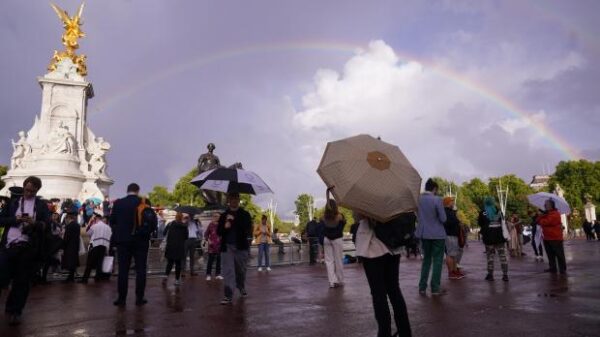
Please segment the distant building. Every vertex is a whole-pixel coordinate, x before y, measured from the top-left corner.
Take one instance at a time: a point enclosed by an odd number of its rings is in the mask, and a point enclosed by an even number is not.
[[[536,191],[538,191],[546,189],[549,185],[550,176],[548,175],[535,175],[532,180],[529,186]]]

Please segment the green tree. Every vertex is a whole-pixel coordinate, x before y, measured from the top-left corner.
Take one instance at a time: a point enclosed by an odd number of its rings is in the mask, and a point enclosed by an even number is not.
[[[349,209],[339,206],[338,208],[339,212],[343,215],[346,220],[346,224],[344,228],[345,233],[350,231],[350,226],[354,223],[353,212]],[[315,215],[318,219],[322,218],[324,213],[325,207],[315,210]]]
[[[528,211],[530,208],[529,203],[526,196],[534,193],[531,187],[520,178],[513,174],[509,175],[505,175],[501,177],[491,178],[488,184],[489,190],[495,192],[493,195],[497,197],[497,188],[501,182],[503,190],[508,187],[509,190],[507,200],[506,216],[509,216],[514,213],[518,214],[521,219],[526,219],[528,215]]]
[[[299,215],[300,220],[300,224],[299,226],[303,229],[306,225],[311,219],[309,219],[309,213],[308,206],[311,205],[314,199],[313,196],[305,193],[298,195],[298,196],[294,203],[296,208],[295,214]]]
[[[249,212],[253,220],[253,224],[259,224],[261,220],[262,215],[265,214],[261,208],[253,202],[252,197],[251,195],[247,194],[240,194],[240,204],[245,210]]]
[[[438,184],[438,195],[443,196],[444,196],[448,195],[451,190],[453,195],[456,194],[459,189],[459,186],[453,182],[451,182],[443,178],[439,177],[435,177],[431,178]]]
[[[198,174],[196,168],[190,171],[180,179],[176,184],[173,190],[172,194],[174,202],[183,205],[190,205],[200,207],[204,206],[204,199],[202,198],[200,190],[195,185],[191,184],[191,180]]]
[[[168,207],[172,206],[175,202],[175,200],[173,196],[166,187],[158,185],[154,186],[153,190],[148,194],[148,198],[149,198],[153,206],[160,207],[158,206],[164,207]]]
[[[487,184],[485,184],[480,178],[475,178],[471,180],[462,184],[461,190],[464,196],[473,202],[478,208],[482,207],[484,198],[490,195],[494,197],[495,193],[491,193],[489,189]]]
[[[587,194],[597,206],[600,202],[600,161],[594,162],[583,160],[577,161],[561,161],[557,166],[554,174],[551,178],[549,183],[550,191],[554,190],[558,183],[564,191],[565,198],[573,210],[577,209],[582,212],[586,201]]]
[[[7,174],[8,168],[7,166],[0,165],[0,177],[1,177]],[[2,180],[0,180],[0,189],[4,188],[5,184],[6,183]]]
[[[480,209],[462,190],[459,190],[458,195],[456,202],[458,210],[457,212],[457,216],[461,222],[469,226],[470,227],[474,227],[478,225],[477,221]]]
[[[584,206],[588,198],[596,205],[600,205],[600,161],[592,162],[585,160],[577,161],[561,161],[557,166],[555,172],[551,177],[548,191],[554,191],[558,183],[563,190],[565,199],[571,207],[572,213],[569,218],[570,224],[575,227],[580,227],[584,219]],[[597,212],[600,212],[600,208],[597,208]]]

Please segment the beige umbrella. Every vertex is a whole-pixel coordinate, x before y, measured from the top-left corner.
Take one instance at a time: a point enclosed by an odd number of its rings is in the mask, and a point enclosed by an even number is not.
[[[400,213],[416,210],[421,184],[421,177],[398,147],[367,135],[360,135],[328,143],[317,171],[325,183],[329,187],[333,186],[332,192],[336,200],[340,205],[360,212],[382,222],[389,221]]]

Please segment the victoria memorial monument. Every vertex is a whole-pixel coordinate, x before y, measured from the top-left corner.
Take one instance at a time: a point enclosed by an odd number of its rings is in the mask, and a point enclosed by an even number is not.
[[[19,131],[17,140],[12,140],[13,152],[8,173],[2,177],[6,184],[0,195],[7,195],[10,187],[21,186],[24,179],[31,175],[39,176],[43,182],[43,187],[39,194],[46,198],[76,198],[82,200],[92,197],[103,198],[109,194],[109,188],[114,183],[107,173],[106,155],[112,146],[101,137],[97,137],[88,126],[87,119],[88,100],[94,96],[92,84],[86,80],[87,71],[86,64],[86,56],[75,54],[79,47],[78,40],[86,35],[80,30],[83,5],[81,5],[76,15],[72,16],[56,6],[51,5],[63,23],[64,29],[62,40],[65,50],[55,52],[48,69],[48,73],[37,79],[42,89],[41,112],[35,116],[33,125],[29,131]]]

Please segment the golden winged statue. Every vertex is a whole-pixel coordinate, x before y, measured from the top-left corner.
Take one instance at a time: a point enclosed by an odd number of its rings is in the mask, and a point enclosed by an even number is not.
[[[65,30],[62,36],[62,42],[65,47],[65,50],[60,52],[55,50],[50,64],[48,70],[53,71],[56,69],[59,62],[66,58],[70,58],[77,67],[77,72],[82,76],[87,76],[86,55],[77,55],[75,52],[79,47],[78,39],[85,37],[85,33],[79,27],[83,24],[81,19],[84,6],[82,2],[76,15],[70,17],[66,11],[53,4],[50,4],[63,23],[63,27]]]

